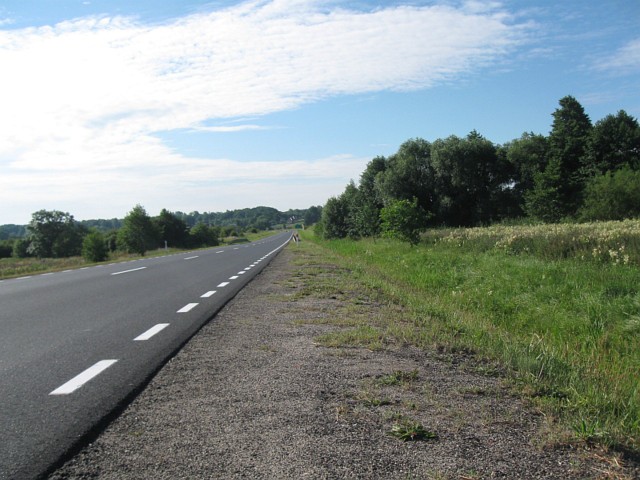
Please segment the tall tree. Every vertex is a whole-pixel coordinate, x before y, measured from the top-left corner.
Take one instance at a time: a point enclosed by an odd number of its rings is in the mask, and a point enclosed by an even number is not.
[[[143,255],[150,249],[159,246],[159,236],[157,230],[150,217],[142,206],[138,204],[125,216],[122,226],[118,232],[118,247],[130,253],[135,253]]]
[[[32,214],[32,219],[28,227],[30,244],[28,248],[29,253],[40,258],[57,257],[67,257],[81,254],[82,240],[86,230],[79,223],[75,221],[73,216],[68,213],[55,210],[53,211],[41,210]]]
[[[384,205],[382,199],[378,186],[388,165],[387,159],[381,156],[377,156],[369,162],[361,175],[358,188],[360,195],[360,202],[356,216],[356,222],[358,230],[362,236],[377,236],[380,232],[380,211]]]
[[[561,215],[574,215],[581,202],[581,197],[585,178],[582,167],[592,126],[591,122],[582,105],[572,96],[566,96],[559,100],[560,107],[554,111],[552,128],[549,138],[549,156],[558,164],[561,181],[559,192]]]
[[[436,209],[435,180],[431,156],[432,145],[428,141],[418,138],[406,141],[402,144],[396,153],[387,159],[386,168],[382,171],[382,165],[377,165],[381,170],[376,177],[376,183],[380,197],[379,198],[385,205],[394,200],[402,199],[411,201],[415,198],[422,209],[426,211],[432,211]]]
[[[153,219],[155,224],[161,241],[163,242],[167,242],[168,246],[175,247],[185,247],[188,242],[188,227],[184,221],[165,209],[162,209],[159,215]]]
[[[451,136],[443,140],[436,140],[432,147],[432,163],[435,172],[439,206],[436,216],[438,223],[457,226],[469,226],[485,223],[500,218],[498,196],[507,185],[510,178],[509,169],[504,158],[498,156],[496,146],[473,130],[466,138]]]

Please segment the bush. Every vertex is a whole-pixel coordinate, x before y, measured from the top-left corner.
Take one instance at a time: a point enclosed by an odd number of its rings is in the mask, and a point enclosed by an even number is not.
[[[14,240],[3,240],[1,241],[0,242],[0,258],[9,258],[13,255],[13,250]]]
[[[584,202],[579,214],[581,220],[585,221],[600,220],[620,220],[640,217],[640,171],[634,171],[628,168],[624,168],[613,172],[609,172],[603,175],[595,177],[586,185]]]
[[[22,238],[16,240],[13,245],[13,249],[12,256],[16,258],[26,258],[32,256],[29,250],[31,243],[30,239],[26,238]]]
[[[108,248],[104,236],[99,232],[93,231],[84,238],[82,246],[82,255],[85,260],[89,262],[100,262],[106,260],[108,256]]]
[[[419,244],[420,238],[420,233],[426,223],[427,215],[422,208],[418,206],[417,200],[415,197],[413,201],[405,200],[397,200],[392,202],[381,210],[380,214],[382,231],[385,237],[394,238],[411,243],[413,245]]]

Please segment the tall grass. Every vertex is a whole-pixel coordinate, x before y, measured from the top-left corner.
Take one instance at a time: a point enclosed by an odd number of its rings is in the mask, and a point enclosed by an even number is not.
[[[567,225],[551,227],[507,227],[431,232],[417,248],[389,240],[320,241],[307,234],[308,239],[333,252],[363,280],[404,305],[415,327],[409,332],[402,330],[402,339],[424,347],[471,350],[483,356],[497,360],[510,367],[519,383],[548,408],[552,409],[579,433],[587,431],[592,438],[640,450],[640,245],[640,222],[610,222],[585,226]],[[593,254],[596,247],[607,254]],[[614,247],[625,255],[613,255]]]

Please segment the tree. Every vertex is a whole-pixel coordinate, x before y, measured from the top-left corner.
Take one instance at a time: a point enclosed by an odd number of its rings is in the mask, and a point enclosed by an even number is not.
[[[29,252],[29,247],[31,243],[28,238],[20,238],[15,240],[13,247],[12,256],[16,258],[27,258],[33,255]]]
[[[499,199],[503,189],[507,188],[511,177],[509,165],[503,157],[498,156],[496,146],[473,130],[466,138],[451,136],[443,140],[437,140],[432,144],[431,155],[435,179],[435,190],[437,208],[434,212],[438,223],[455,226],[471,226],[486,223],[501,217]]]
[[[323,232],[322,233],[324,239],[345,238],[348,234],[348,225],[347,221],[349,213],[346,201],[341,197],[330,197],[323,208],[321,221],[322,227],[318,230]]]
[[[580,219],[584,221],[603,220],[620,220],[640,217],[640,170],[634,171],[628,167],[614,171],[610,171],[602,175],[592,178],[586,186],[584,204],[580,211]]]
[[[348,237],[356,239],[362,236],[358,223],[359,216],[359,212],[362,202],[360,192],[353,181],[351,180],[339,198],[345,207],[345,222],[347,234]]]
[[[525,194],[534,188],[536,175],[544,171],[548,162],[548,140],[544,135],[539,135],[532,133],[523,133],[521,137],[510,142],[502,147],[506,154],[506,159],[512,167],[512,188],[514,200],[521,209],[523,209]]]
[[[322,210],[322,206],[312,206],[305,212],[304,217],[304,222],[306,226],[310,226],[318,222],[321,218]]]
[[[81,254],[82,239],[87,230],[74,220],[73,216],[68,213],[55,210],[53,211],[41,210],[32,214],[32,219],[28,227],[29,234],[28,237],[30,244],[28,248],[29,253],[40,258],[56,258],[73,256]]]
[[[159,246],[158,233],[151,219],[144,208],[138,204],[131,210],[123,220],[123,224],[118,233],[117,243],[119,248],[130,253],[134,253],[143,255],[150,249]]]
[[[549,139],[549,152],[550,160],[554,160],[558,166],[561,181],[558,187],[560,206],[563,215],[574,215],[581,202],[581,196],[585,177],[582,167],[592,126],[588,116],[579,102],[573,96],[566,96],[559,100],[560,107],[552,114],[554,119]],[[545,182],[549,184],[553,182]]]
[[[102,262],[108,258],[108,250],[105,238],[103,234],[96,230],[94,230],[84,237],[82,248],[82,255],[85,260],[89,262]]]
[[[584,158],[583,166],[586,176],[601,175],[609,171],[614,171],[626,166],[636,170],[640,169],[640,127],[636,119],[627,114],[624,110],[620,110],[616,115],[609,115],[597,122],[592,129],[587,146],[587,153]]]
[[[544,172],[540,172],[535,175],[534,182],[534,188],[525,193],[525,212],[530,216],[546,222],[552,223],[560,221],[563,216],[564,209],[562,203],[561,193],[560,195],[562,180],[560,166],[557,159],[553,159],[547,166]]]
[[[157,229],[161,242],[167,242],[168,245],[172,247],[185,247],[188,242],[188,227],[184,221],[165,209],[162,209],[159,215],[153,219],[155,225]]]
[[[380,233],[380,211],[384,205],[382,199],[378,186],[387,168],[388,164],[386,157],[378,156],[369,162],[365,170],[361,175],[358,188],[359,194],[359,203],[357,211],[354,216],[357,228],[361,235],[365,237],[375,236]]]
[[[396,153],[387,159],[386,165],[378,160],[371,168],[380,170],[375,177],[377,196],[376,200],[380,208],[394,200],[403,199],[412,201],[414,197],[425,211],[433,211],[437,209],[436,181],[434,169],[432,163],[432,145],[424,139],[416,138],[404,142]],[[368,177],[366,185],[371,181]]]
[[[198,248],[214,246],[219,245],[220,228],[218,227],[209,226],[203,223],[197,223],[190,231],[191,245]]]
[[[391,201],[387,206],[383,207],[380,214],[381,220],[382,232],[385,237],[396,238],[408,242],[412,245],[418,244],[420,240],[420,233],[424,228],[428,216],[418,204],[415,198],[411,201],[404,199]]]

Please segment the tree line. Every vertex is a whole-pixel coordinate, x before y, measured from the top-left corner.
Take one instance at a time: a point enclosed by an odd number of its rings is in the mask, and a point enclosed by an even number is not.
[[[523,218],[550,223],[566,221],[615,220],[640,216],[640,127],[637,120],[622,110],[592,124],[582,105],[571,95],[559,100],[559,107],[554,111],[551,133],[547,136],[529,133],[503,145],[494,144],[474,130],[463,138],[454,135],[430,142],[420,138],[411,139],[402,144],[396,153],[388,157],[378,156],[368,163],[357,184],[352,180],[341,195],[329,199],[323,208],[321,221],[317,226],[317,233],[326,238],[355,238],[381,235],[398,236],[413,243],[417,241],[420,230],[430,226],[477,226]]]
[[[89,261],[98,262],[107,259],[110,252],[119,251],[144,255],[147,251],[167,246],[178,248],[199,248],[219,245],[222,237],[238,237],[248,230],[256,232],[276,227],[285,228],[288,223],[308,221],[315,224],[320,218],[321,207],[312,207],[306,210],[291,210],[284,213],[268,207],[259,207],[226,212],[222,214],[208,214],[172,212],[163,209],[158,216],[151,217],[141,205],[136,205],[123,219],[78,221],[70,213],[54,210],[41,210],[32,214],[32,221],[26,226],[7,225],[0,227],[0,232],[8,236],[0,241],[0,257],[16,257],[61,258],[81,255]],[[216,221],[227,225],[215,225]]]

